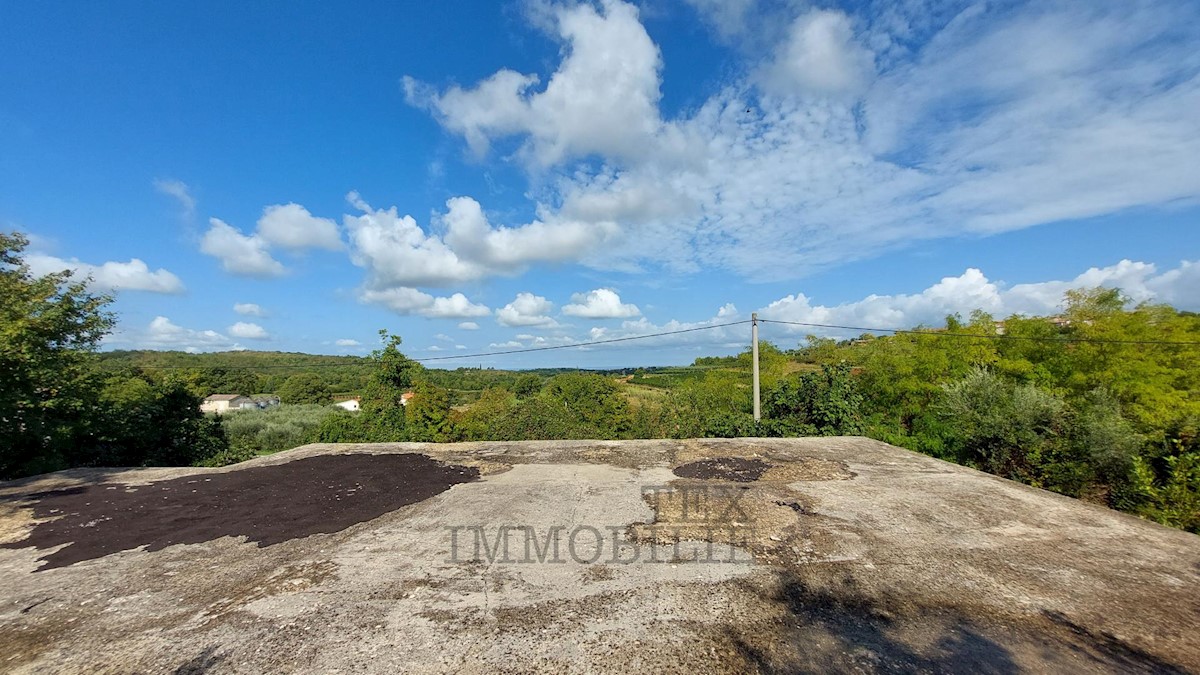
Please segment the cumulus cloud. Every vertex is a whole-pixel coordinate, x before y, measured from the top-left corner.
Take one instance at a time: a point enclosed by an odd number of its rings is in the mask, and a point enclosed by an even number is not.
[[[632,269],[659,266],[679,273],[718,268],[762,280],[793,278],[931,238],[988,234],[1200,197],[1200,174],[1191,168],[1200,149],[1200,73],[1192,56],[1200,50],[1200,35],[1186,29],[1200,20],[1195,3],[1151,2],[1152,7],[1112,0],[1087,3],[977,5],[965,11],[930,13],[918,3],[867,5],[860,12],[801,9],[794,3],[779,3],[778,32],[747,30],[768,52],[747,57],[742,76],[670,119],[659,110],[662,60],[639,22],[636,8],[620,2],[550,8],[551,28],[563,42],[563,58],[547,80],[505,69],[473,86],[436,89],[408,80],[409,100],[430,110],[443,127],[483,154],[499,139],[516,139],[537,190],[530,190],[540,222],[611,230],[569,257],[593,266]],[[728,12],[746,25],[763,23],[744,8],[692,0],[702,12]]]
[[[232,337],[244,339],[266,340],[271,337],[263,327],[257,324],[248,322],[238,322],[228,327],[228,332]]]
[[[257,224],[258,236],[270,244],[294,250],[317,248],[329,250],[340,250],[343,246],[336,223],[331,220],[314,216],[303,206],[293,203],[283,205],[275,205],[266,207]]]
[[[235,275],[260,278],[278,277],[287,273],[287,268],[272,256],[272,246],[297,251],[313,248],[336,250],[345,248],[335,221],[314,216],[301,205],[290,203],[283,205],[273,205],[265,208],[254,234],[248,235],[218,218],[209,218],[210,227],[201,240],[201,251],[220,260],[224,270]]]
[[[1134,302],[1167,302],[1180,309],[1194,311],[1200,308],[1200,264],[1194,261],[1186,261],[1176,268],[1159,274],[1154,264],[1124,260],[1107,267],[1090,269],[1072,279],[1019,284],[1008,287],[987,278],[981,270],[971,267],[959,276],[945,278],[916,294],[872,295],[858,301],[831,306],[816,304],[803,293],[787,296],[758,311],[761,317],[767,319],[871,328],[908,328],[918,325],[941,325],[946,316],[956,313],[964,317],[976,309],[984,310],[999,319],[1015,314],[1036,316],[1053,315],[1062,309],[1064,295],[1068,290],[1097,287],[1119,288]],[[825,334],[846,332],[794,326],[792,332]]]
[[[354,339],[347,339],[343,338],[335,341],[335,345],[343,347],[356,347],[361,345],[361,343]]]
[[[144,261],[134,258],[125,263],[112,261],[97,265],[82,262],[76,259],[65,259],[42,254],[28,254],[24,258],[32,273],[39,276],[64,271],[71,271],[75,279],[81,280],[86,277],[91,276],[90,288],[100,291],[143,291],[156,293],[175,294],[184,292],[185,288],[182,282],[176,275],[162,268],[152,271]]]
[[[360,300],[365,303],[381,305],[400,315],[416,315],[432,318],[462,318],[486,316],[492,312],[486,305],[472,303],[461,293],[456,293],[448,297],[436,297],[413,288],[398,287],[379,290],[364,289],[359,295]]]
[[[464,330],[479,330],[480,328],[479,324],[475,322],[471,321],[465,321],[458,324],[458,328]]]
[[[183,181],[172,179],[156,179],[153,184],[157,191],[173,198],[178,202],[185,217],[190,219],[195,214],[196,206],[196,201],[191,194],[188,186]]]
[[[279,277],[286,273],[284,266],[270,255],[267,241],[256,235],[244,235],[240,231],[217,218],[210,218],[210,228],[201,239],[201,251],[220,260],[223,269],[232,274],[243,276],[262,278]]]
[[[528,161],[541,166],[551,166],[567,157],[596,153],[626,157],[642,157],[653,148],[650,142],[660,130],[657,105],[661,96],[659,73],[662,63],[659,51],[642,26],[635,6],[619,2],[605,2],[599,11],[588,3],[551,9],[551,20],[563,44],[569,45],[564,60],[542,89],[538,91],[539,77],[503,69],[471,88],[452,87],[440,94],[408,77],[404,81],[409,102],[431,109],[446,128],[461,134],[478,156],[487,153],[492,139],[521,134],[527,138],[519,153]]]
[[[368,271],[366,286],[375,289],[402,287],[443,287],[493,276],[519,273],[532,263],[575,259],[596,246],[616,230],[612,223],[593,225],[563,219],[552,223],[539,220],[517,227],[494,226],[489,223],[478,202],[469,198],[452,198],[447,203],[447,212],[439,218],[446,228],[445,238],[426,232],[411,215],[401,216],[396,208],[374,209],[353,191],[347,198],[362,214],[344,216],[344,223],[350,239],[352,261]]]
[[[530,326],[553,327],[559,324],[549,315],[553,310],[554,306],[552,302],[541,296],[523,292],[518,294],[514,300],[496,312],[497,320],[501,325],[513,327],[524,326]]]
[[[584,293],[577,293],[572,295],[572,304],[565,305],[562,309],[562,314],[584,318],[599,319],[626,318],[641,315],[639,308],[632,304],[622,303],[618,294],[610,289],[601,288]]]
[[[470,197],[459,197],[448,200],[446,213],[443,220],[447,227],[445,242],[459,255],[486,269],[496,272],[518,271],[529,263],[578,259],[586,251],[601,244],[608,238],[616,234],[616,225],[611,222],[591,223],[561,218],[552,224],[537,220],[519,227],[493,227],[488,221],[479,203]]]
[[[176,324],[166,317],[157,315],[145,328],[120,330],[105,340],[106,345],[117,346],[140,349],[166,349],[192,352],[237,350],[244,349],[237,342],[216,331],[191,329]]]
[[[236,313],[246,316],[265,317],[267,314],[263,308],[257,304],[253,303],[235,303],[233,308]]]

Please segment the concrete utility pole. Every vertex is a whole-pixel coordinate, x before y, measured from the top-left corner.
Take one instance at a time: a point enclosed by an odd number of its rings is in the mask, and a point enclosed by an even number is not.
[[[758,325],[757,312],[752,313],[752,351],[753,395],[753,417],[756,422],[760,421],[761,416],[760,403],[760,385],[759,362]]]

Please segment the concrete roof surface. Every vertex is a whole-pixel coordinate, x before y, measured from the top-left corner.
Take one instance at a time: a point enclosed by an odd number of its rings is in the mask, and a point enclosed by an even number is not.
[[[862,438],[807,438],[418,444],[312,445],[222,469],[185,468],[72,470],[0,485],[0,671],[9,672],[738,672],[1200,672],[1200,537]]]

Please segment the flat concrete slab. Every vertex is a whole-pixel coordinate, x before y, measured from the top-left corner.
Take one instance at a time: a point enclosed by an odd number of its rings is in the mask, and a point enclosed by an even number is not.
[[[1200,537],[861,438],[602,441],[455,444],[313,445],[224,469],[75,470],[0,485],[0,670],[8,672],[683,672],[1200,672]]]

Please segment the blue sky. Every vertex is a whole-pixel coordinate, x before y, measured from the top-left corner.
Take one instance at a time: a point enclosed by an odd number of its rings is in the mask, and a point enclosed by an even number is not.
[[[887,2],[823,3],[741,0],[556,3],[525,0],[506,3],[136,3],[6,4],[0,11],[0,227],[29,233],[34,271],[70,268],[92,275],[97,290],[116,290],[120,325],[105,348],[266,349],[323,353],[365,353],[381,327],[402,335],[409,355],[420,358],[620,337],[743,320],[753,311],[781,320],[891,327],[937,322],[949,312],[1052,313],[1071,286],[1118,285],[1132,297],[1200,311],[1200,36],[1195,2]],[[741,326],[605,347],[469,360],[499,367],[667,364],[739,350],[749,331]],[[769,326],[763,335],[789,347],[810,331]]]

